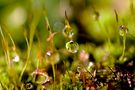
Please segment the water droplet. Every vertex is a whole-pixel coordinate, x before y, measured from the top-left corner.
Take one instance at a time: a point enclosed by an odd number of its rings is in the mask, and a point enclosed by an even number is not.
[[[53,52],[49,50],[49,51],[46,52],[46,59],[48,63],[53,64],[57,64],[55,63],[59,62],[60,56],[59,58],[59,53],[56,51]]]
[[[11,53],[11,60],[14,62],[19,62],[20,58],[18,54],[16,52],[12,52],[14,53]]]
[[[119,27],[119,32],[120,36],[125,36],[128,32],[128,28],[126,26],[122,25]]]
[[[44,69],[39,69],[35,70],[33,73],[32,71],[32,76],[36,76],[35,81],[37,84],[44,84],[50,81],[48,74],[46,73]]]
[[[25,88],[28,90],[34,89],[33,88],[33,84],[31,82],[27,82],[29,83],[26,83]]]
[[[94,66],[94,63],[93,62],[89,62],[87,69],[88,68],[89,69]]]
[[[71,40],[72,41],[67,42],[66,44],[66,48],[69,52],[74,53],[76,53],[78,51],[79,47],[78,43]]]
[[[19,62],[20,58],[19,59],[19,55],[16,55],[13,59],[14,62]]]
[[[72,28],[68,25],[67,24],[63,30],[64,37],[65,36],[69,38],[72,38],[74,34]]]

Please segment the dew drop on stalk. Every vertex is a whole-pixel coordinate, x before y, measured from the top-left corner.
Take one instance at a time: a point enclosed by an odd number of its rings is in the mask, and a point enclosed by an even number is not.
[[[126,26],[122,25],[119,27],[119,33],[121,37],[122,35],[122,37],[126,35],[128,32],[128,28]]]
[[[67,24],[63,30],[64,37],[65,36],[69,38],[72,38],[74,34],[72,28],[68,25]]]
[[[74,53],[76,53],[78,51],[79,47],[78,43],[71,40],[72,41],[67,42],[66,44],[66,48],[69,52]]]
[[[51,50],[47,51],[45,56],[48,63],[53,64],[57,64],[55,63],[59,62],[60,56],[59,58],[59,53],[56,51],[49,51]]]
[[[15,62],[19,62],[19,58],[20,60],[19,55],[15,55],[15,56],[12,60]]]
[[[15,52],[14,51],[11,55],[11,60],[14,62],[19,62],[20,58],[18,54]]]

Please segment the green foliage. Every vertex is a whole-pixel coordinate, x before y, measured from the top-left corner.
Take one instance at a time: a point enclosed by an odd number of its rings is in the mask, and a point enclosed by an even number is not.
[[[130,4],[125,0],[121,3],[117,2],[120,0],[108,1],[106,0],[103,2],[100,0],[98,2],[94,0],[89,1],[87,0],[54,0],[53,2],[49,0],[26,0],[22,1],[18,0],[12,0],[8,2],[4,0],[0,0],[0,66],[0,90],[63,90],[134,90],[135,88],[135,46],[134,47],[135,41],[135,28],[134,24],[135,16],[134,1],[130,0]]]

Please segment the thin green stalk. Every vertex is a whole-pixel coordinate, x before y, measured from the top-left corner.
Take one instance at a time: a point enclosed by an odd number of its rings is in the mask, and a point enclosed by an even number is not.
[[[7,58],[7,62],[6,60],[8,66],[10,66],[10,58],[8,49],[8,45],[7,44],[3,33],[2,30],[1,26],[0,25],[0,31],[2,38],[5,48],[4,47],[5,51],[4,49],[5,57]]]
[[[25,39],[27,44],[28,49],[27,52],[27,57],[25,65],[23,68],[19,78],[19,82],[20,80],[21,82],[22,76],[27,66],[29,60],[30,52],[31,49],[30,48],[27,37],[25,35]]]
[[[52,66],[53,74],[54,80],[54,84],[55,82],[56,77],[55,74],[55,67],[53,63]]]
[[[9,32],[8,34],[13,45],[13,49],[15,50],[16,48],[14,41],[11,35],[10,34]]]
[[[63,83],[62,80],[63,76],[61,74],[60,83],[60,90],[63,90],[63,86],[62,88]]]
[[[123,36],[123,49],[122,54],[120,58],[120,62],[121,61],[124,59],[126,46],[126,36]]]
[[[3,85],[2,81],[0,81],[0,84],[3,90],[8,90],[8,88],[4,83]]]
[[[33,43],[33,37],[34,37],[35,31],[36,30],[36,26],[37,26],[40,17],[40,15],[39,16],[35,15],[35,17],[33,18],[33,20],[30,26],[30,35],[29,35],[29,43],[28,43],[28,39],[26,38],[27,46],[28,46],[28,50],[27,50],[27,59],[26,59],[26,62],[24,67],[20,75],[20,77],[19,80],[21,80],[23,74],[28,64],[28,61],[29,61],[30,53],[31,52],[31,48]],[[39,13],[40,14],[40,13]]]

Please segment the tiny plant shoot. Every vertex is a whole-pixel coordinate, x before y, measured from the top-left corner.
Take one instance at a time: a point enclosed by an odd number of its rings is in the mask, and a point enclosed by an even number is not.
[[[63,29],[63,33],[66,38],[70,39],[70,41],[66,43],[66,49],[71,53],[76,53],[78,51],[79,47],[78,43],[73,41],[72,39],[74,35],[72,28],[69,23],[66,11],[65,12],[65,28]]]
[[[120,61],[124,61],[125,52],[126,46],[126,36],[128,32],[128,28],[126,26],[122,25],[119,27],[119,33],[121,37],[122,35],[123,39],[123,49],[121,57],[119,59]]]

